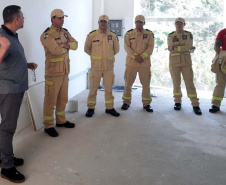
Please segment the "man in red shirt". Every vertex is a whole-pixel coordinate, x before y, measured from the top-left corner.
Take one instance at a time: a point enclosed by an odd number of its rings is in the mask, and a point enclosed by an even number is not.
[[[216,51],[216,55],[220,56],[219,57],[219,61],[220,67],[219,65],[220,70],[219,71],[216,75],[216,81],[217,85],[216,85],[213,93],[212,104],[212,108],[208,110],[210,111],[208,112],[215,113],[221,110],[220,109],[221,102],[223,99],[225,90],[226,82],[226,29],[222,29],[218,34],[216,39],[215,44],[214,50]]]

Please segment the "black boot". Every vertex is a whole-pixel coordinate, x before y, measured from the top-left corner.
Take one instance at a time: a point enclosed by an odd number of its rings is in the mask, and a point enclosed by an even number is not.
[[[195,106],[194,108],[193,106],[193,111],[194,111],[196,115],[202,115],[202,114],[201,110],[199,106]]]
[[[14,158],[14,166],[22,166],[24,164],[24,160],[23,159],[14,157],[13,160]],[[0,159],[0,168],[1,166],[2,161]]]
[[[94,109],[88,109],[86,113],[86,117],[92,117],[94,113]]]
[[[181,108],[181,103],[175,103],[174,108],[174,110],[180,110]]]
[[[52,137],[57,137],[58,136],[58,132],[54,129],[56,128],[51,127],[53,128],[44,129],[47,134]]]
[[[147,105],[143,107],[147,112],[153,112],[153,110],[150,105]]]
[[[215,113],[221,110],[220,109],[220,108],[214,105],[213,104],[211,109],[209,109],[210,114],[211,113]]]
[[[75,124],[68,121],[67,121],[63,124],[57,124],[56,122],[56,126],[59,127],[73,128],[75,127]]]
[[[121,107],[122,110],[127,110],[130,106],[127,104],[123,103],[123,105]]]
[[[2,168],[1,171],[1,177],[11,182],[16,183],[21,183],[25,181],[25,178],[23,174],[22,174],[18,171],[17,170],[15,167],[11,167],[13,168],[6,169]]]
[[[109,114],[113,115],[111,116],[119,117],[121,115],[117,112],[116,111],[113,107],[113,109],[106,109],[106,113]]]

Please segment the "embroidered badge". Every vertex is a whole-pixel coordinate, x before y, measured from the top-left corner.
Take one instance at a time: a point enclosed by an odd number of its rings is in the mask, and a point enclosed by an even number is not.
[[[182,36],[183,40],[187,40],[187,35],[184,35]]]
[[[143,34],[143,39],[147,38],[147,34]]]
[[[193,35],[191,33],[190,35],[190,39],[193,39]]]
[[[48,33],[47,32],[44,36],[44,40],[45,39],[48,37]]]
[[[108,35],[108,40],[112,40],[112,35]]]
[[[69,39],[68,35],[66,34],[68,33],[64,33],[65,38],[68,39]]]

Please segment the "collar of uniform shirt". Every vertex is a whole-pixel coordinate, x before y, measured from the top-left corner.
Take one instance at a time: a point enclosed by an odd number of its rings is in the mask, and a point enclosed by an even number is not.
[[[103,31],[99,29],[99,32],[105,34],[106,34],[108,30],[104,31]]]
[[[51,27],[52,28],[59,32],[60,31],[62,30],[62,26],[61,28],[54,27],[52,24]]]
[[[5,30],[8,35],[13,36],[15,36],[18,40],[18,34],[17,33],[15,34],[4,25],[2,25],[2,29]]]

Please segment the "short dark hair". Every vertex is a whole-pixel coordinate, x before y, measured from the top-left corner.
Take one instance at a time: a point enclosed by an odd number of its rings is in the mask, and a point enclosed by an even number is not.
[[[55,19],[57,17],[55,16],[51,17]],[[52,24],[52,20],[51,18],[51,22]]]
[[[6,7],[5,7],[3,11],[3,16],[4,24],[8,23],[12,23],[15,18],[15,17],[19,16],[20,11],[21,7],[16,5],[11,5]]]

